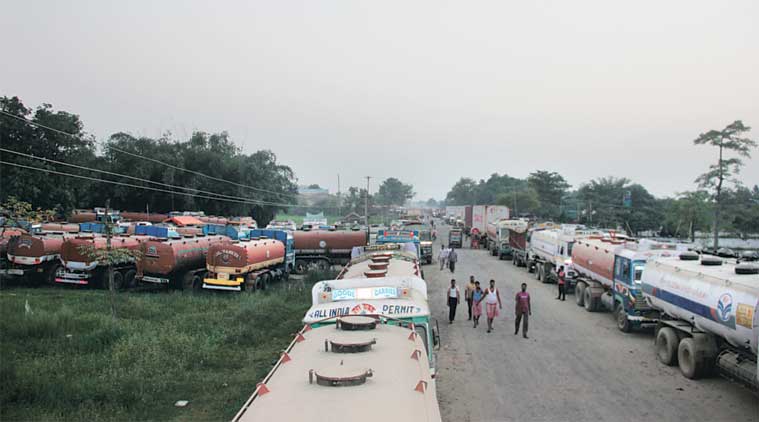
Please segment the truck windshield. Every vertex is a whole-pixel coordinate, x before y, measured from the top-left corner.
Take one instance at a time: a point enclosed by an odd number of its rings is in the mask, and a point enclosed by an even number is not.
[[[420,240],[423,241],[431,241],[431,233],[426,231],[422,231],[424,232],[420,232]]]
[[[574,242],[568,242],[567,247],[567,256],[571,257],[572,255],[572,251]]]

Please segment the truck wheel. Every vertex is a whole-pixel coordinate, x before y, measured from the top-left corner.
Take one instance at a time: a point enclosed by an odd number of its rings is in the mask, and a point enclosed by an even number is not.
[[[594,300],[592,296],[592,292],[589,286],[584,289],[583,293],[583,297],[584,307],[587,312],[593,312],[595,311]]]
[[[540,269],[541,273],[541,279],[543,284],[549,283],[550,281],[550,271],[547,271],[547,266],[545,265],[541,265]]]
[[[585,283],[577,283],[576,287],[575,288],[575,294],[576,304],[579,306],[584,306],[584,291],[586,287]]]
[[[136,270],[132,269],[130,269],[125,273],[124,277],[124,281],[126,288],[133,288],[137,287]]]
[[[628,333],[632,330],[632,325],[628,318],[622,303],[617,303],[615,308],[615,312],[617,323],[618,329],[623,332]]]
[[[120,271],[114,271],[113,274],[113,281],[114,289],[118,291],[119,290],[123,290],[126,286],[124,276]],[[106,275],[106,287],[108,284],[108,278]]]
[[[540,274],[539,267],[536,263],[536,265],[534,269],[534,273],[536,281],[541,279]]]
[[[677,353],[679,368],[685,377],[691,379],[700,379],[704,374],[705,370],[704,359],[700,358],[701,354],[697,349],[696,345],[693,338],[688,337],[681,340],[678,347]]]
[[[199,274],[194,274],[191,278],[191,287],[193,291],[194,292],[198,293],[203,291],[203,277]]]
[[[296,260],[294,268],[294,273],[297,274],[303,274],[307,271],[308,267],[308,262],[303,260]]]
[[[319,271],[326,271],[329,269],[330,265],[328,261],[324,260],[319,260],[317,264],[317,267]]]
[[[665,365],[672,366],[676,365],[678,360],[678,337],[674,329],[670,327],[663,327],[658,331],[655,341],[656,354],[659,361]]]
[[[57,277],[57,273],[63,268],[60,264],[53,264],[48,270],[45,274],[45,277],[43,281],[46,284],[51,285],[55,285],[55,278]]]

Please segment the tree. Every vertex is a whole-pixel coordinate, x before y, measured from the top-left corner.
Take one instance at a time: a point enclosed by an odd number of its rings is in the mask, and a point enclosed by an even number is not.
[[[405,184],[396,178],[391,177],[383,181],[379,188],[377,195],[379,203],[386,206],[401,206],[405,204],[407,200],[408,200],[414,197],[413,186]]]
[[[660,203],[642,186],[638,184],[632,184],[630,180],[625,178],[601,177],[580,186],[577,193],[582,207],[584,216],[583,221],[589,224],[604,227],[615,228],[621,225],[629,234],[633,234],[648,230],[656,230],[660,228],[662,216]],[[622,199],[629,193],[631,201],[628,208]]]
[[[309,189],[321,189],[321,187],[317,184],[311,184],[306,187]]]
[[[425,203],[427,207],[432,208],[437,208],[439,205],[437,201],[433,198],[429,198]]]
[[[713,236],[713,247],[717,250],[719,241],[720,217],[722,206],[722,190],[726,181],[734,181],[733,177],[740,172],[743,162],[741,158],[750,158],[750,150],[756,147],[758,143],[742,135],[752,129],[744,125],[741,120],[737,120],[720,130],[712,130],[701,134],[693,141],[695,145],[710,145],[718,148],[718,162],[709,166],[709,170],[695,180],[699,187],[712,190],[714,203]],[[733,152],[737,157],[725,158],[725,152]]]
[[[461,178],[451,189],[446,196],[446,203],[450,205],[471,205],[475,202],[477,186],[474,180],[470,178]]]
[[[504,205],[510,207],[513,216],[534,215],[540,210],[540,203],[537,192],[530,188],[527,189],[515,191],[511,193],[499,193],[495,201],[496,205]]]
[[[678,194],[677,198],[671,200],[665,203],[664,210],[664,224],[665,230],[669,235],[680,236],[685,232],[692,242],[695,241],[695,231],[706,229],[710,223],[710,219],[709,215],[710,211],[709,196],[708,192],[702,191],[693,191]]]
[[[559,173],[540,170],[530,174],[527,180],[528,186],[536,192],[540,203],[540,209],[538,214],[542,217],[553,219],[559,219],[562,213],[562,199],[567,190],[570,186],[563,177]]]

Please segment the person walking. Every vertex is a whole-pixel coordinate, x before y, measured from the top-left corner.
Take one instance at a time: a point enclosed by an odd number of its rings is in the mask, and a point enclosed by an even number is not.
[[[526,340],[528,338],[527,334],[529,317],[531,314],[530,294],[526,291],[527,287],[527,283],[521,283],[521,291],[516,294],[515,299],[515,312],[516,316],[515,323],[515,335],[518,335],[520,322],[523,321],[522,330],[523,336]]]
[[[449,249],[448,258],[448,263],[451,274],[455,272],[455,268],[457,261],[457,254],[455,248],[451,248]]]
[[[482,311],[481,302],[484,296],[484,293],[480,286],[480,282],[475,280],[475,288],[472,294],[473,302],[472,308],[473,322],[473,328],[477,328]]]
[[[487,333],[493,332],[493,324],[494,320],[499,314],[499,309],[502,309],[502,304],[499,291],[495,286],[495,280],[490,279],[490,287],[486,289],[484,293],[486,305],[486,309],[488,326]]]
[[[455,318],[456,310],[458,304],[460,300],[460,293],[459,289],[456,285],[455,279],[452,279],[450,286],[447,293],[447,302],[449,309],[449,324],[452,324]]]
[[[441,245],[441,248],[438,255],[438,259],[440,266],[440,271],[442,271],[447,266],[448,252],[449,252],[445,245]]]
[[[468,320],[472,320],[472,310],[473,298],[472,294],[475,288],[475,283],[474,276],[470,275],[469,282],[465,288],[465,299],[467,303],[468,315]]]
[[[558,280],[558,295],[556,299],[559,300],[565,301],[566,295],[566,282],[565,278],[566,274],[565,273],[564,266],[560,266],[557,274]]]

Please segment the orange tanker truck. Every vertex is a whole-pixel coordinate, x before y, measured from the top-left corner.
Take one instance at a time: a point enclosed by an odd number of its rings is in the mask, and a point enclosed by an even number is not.
[[[68,237],[74,237],[69,234],[56,233],[52,234],[40,234],[36,235],[24,234],[12,237],[9,241],[7,247],[8,268],[4,273],[10,276],[25,277],[36,283],[53,283],[57,272],[60,267],[59,259],[63,242]]]
[[[367,246],[367,236],[365,231],[338,231],[317,230],[313,231],[297,231],[293,232],[295,259],[295,273],[303,273],[311,266],[315,266],[320,269],[326,269],[333,265],[344,265],[350,261],[353,248]]]
[[[210,246],[206,258],[207,275],[203,280],[202,287],[206,289],[236,291],[264,289],[272,282],[288,278],[294,263],[294,258],[291,250],[292,238],[289,232],[281,230],[265,229],[256,229],[246,232],[244,240],[216,243]]]
[[[206,256],[210,247],[216,244],[230,243],[231,239],[221,235],[185,238],[171,238],[159,235],[151,237],[140,245],[141,256],[136,265],[136,278],[139,283],[164,285],[170,288],[189,289],[201,290],[206,268]],[[154,231],[165,228],[153,227]]]
[[[89,235],[83,236],[81,235],[65,239],[61,247],[60,261],[62,266],[58,271],[54,279],[56,283],[86,285],[98,285],[106,289],[108,283],[106,275],[107,264],[93,259],[82,252],[82,247],[90,246],[96,249],[105,249],[107,245],[106,237]],[[119,289],[133,286],[135,282],[136,270],[134,259],[129,259],[124,262],[113,265],[114,271],[114,285]],[[132,250],[139,250],[141,243],[150,238],[146,236],[114,236],[111,240],[111,247]]]

